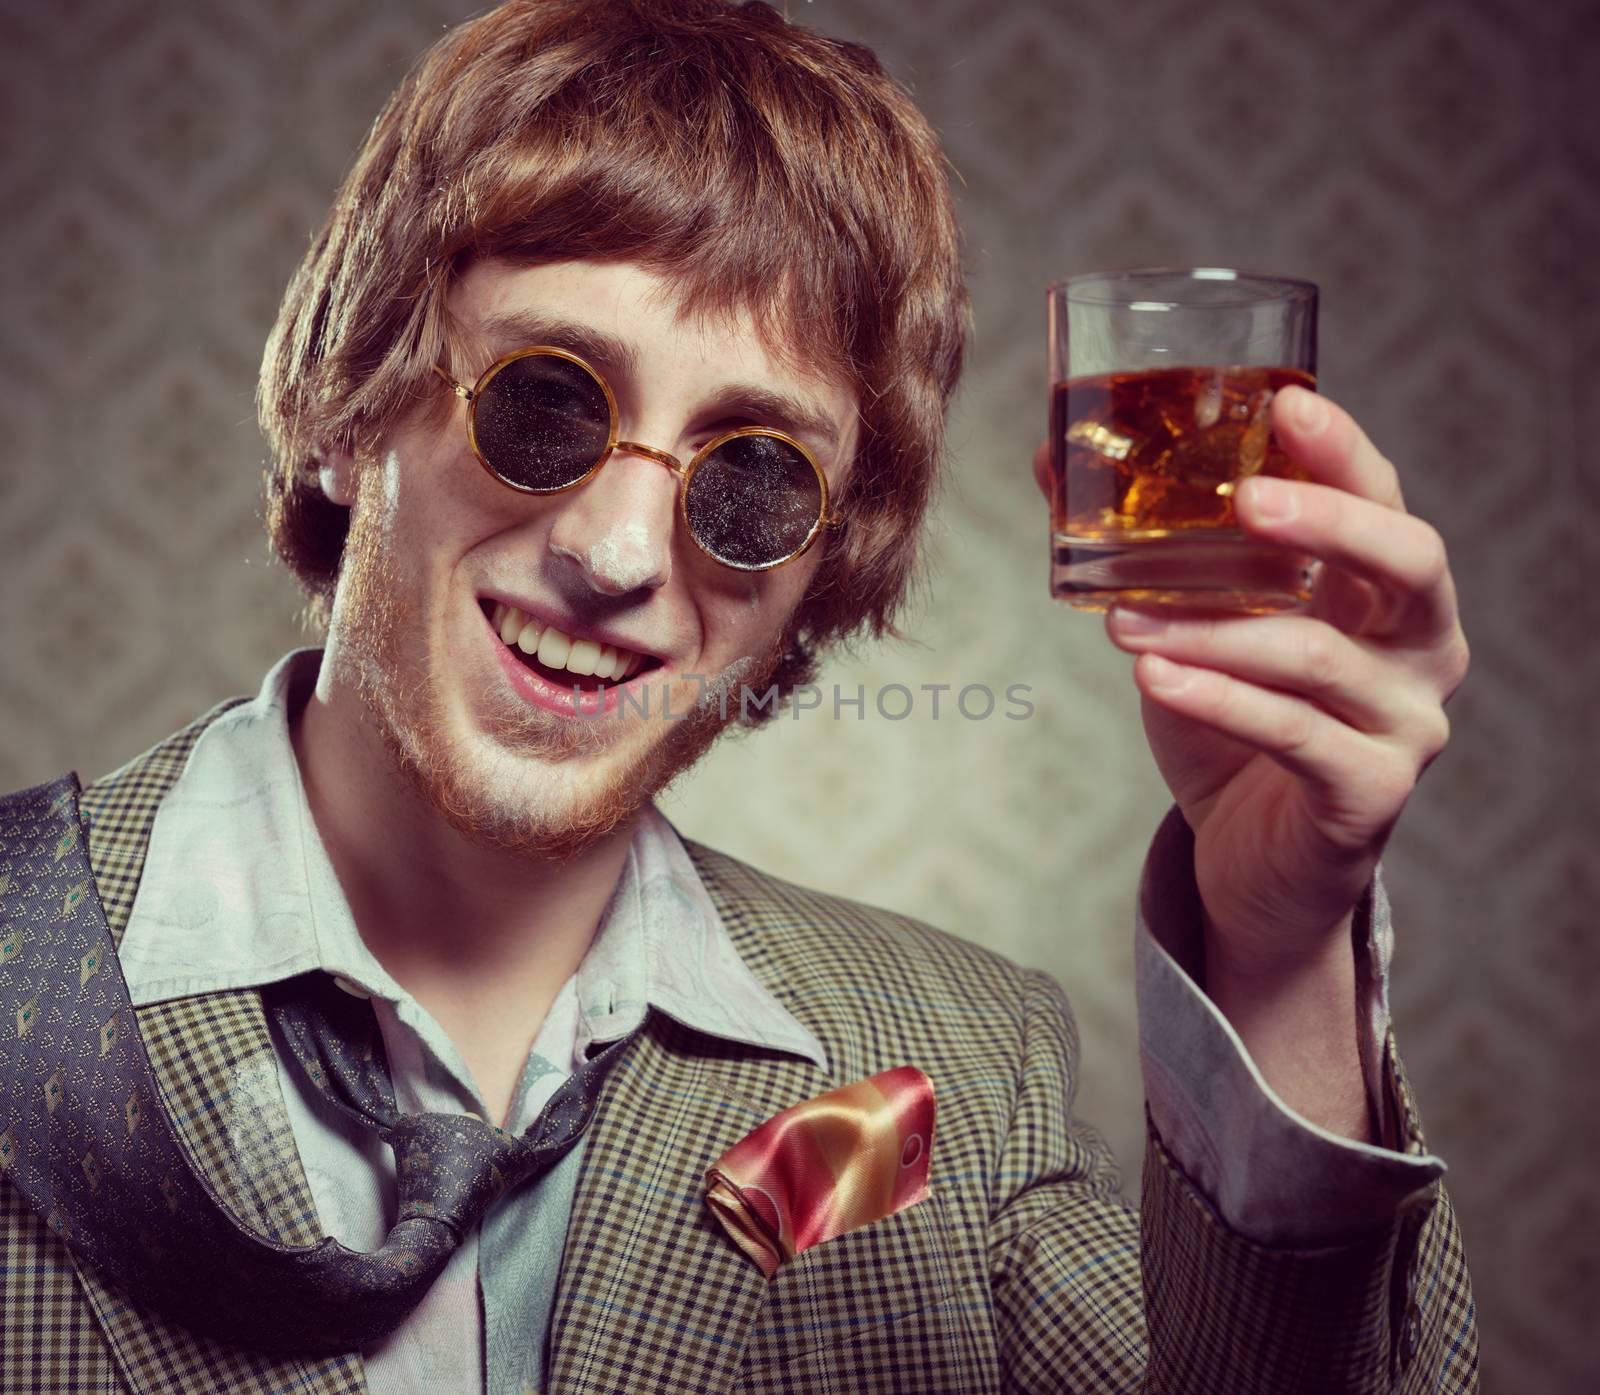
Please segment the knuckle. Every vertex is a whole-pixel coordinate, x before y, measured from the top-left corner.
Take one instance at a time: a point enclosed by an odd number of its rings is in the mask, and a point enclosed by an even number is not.
[[[1414,577],[1418,589],[1430,590],[1441,584],[1449,573],[1448,551],[1443,537],[1434,526],[1422,520],[1416,520],[1419,529]]]
[[[1313,712],[1307,704],[1294,701],[1288,704],[1277,722],[1277,747],[1288,753],[1300,753],[1310,745],[1314,734],[1315,720]]]
[[[1424,768],[1444,750],[1451,736],[1451,723],[1441,707],[1428,707],[1418,722],[1418,743],[1421,754],[1420,768]]]
[[[1326,692],[1337,685],[1343,671],[1342,657],[1333,635],[1323,626],[1307,627],[1300,642],[1300,666],[1305,682],[1316,692]]]

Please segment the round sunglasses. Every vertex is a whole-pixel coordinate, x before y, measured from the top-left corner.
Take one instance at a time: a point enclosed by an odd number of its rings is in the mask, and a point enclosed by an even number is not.
[[[467,438],[477,459],[501,484],[526,493],[553,495],[588,482],[618,449],[662,463],[679,477],[679,511],[693,541],[717,563],[743,572],[769,570],[804,554],[821,531],[841,528],[843,519],[829,513],[826,475],[806,447],[783,431],[744,426],[719,435],[700,448],[686,465],[669,453],[637,442],[618,441],[619,415],[613,390],[600,373],[577,354],[556,347],[538,346],[513,351],[494,362],[470,388],[456,381],[441,365],[434,369],[467,404]]]

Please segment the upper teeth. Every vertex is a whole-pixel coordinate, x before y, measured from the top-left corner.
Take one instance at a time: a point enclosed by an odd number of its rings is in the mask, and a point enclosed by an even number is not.
[[[643,658],[637,652],[587,639],[575,639],[552,626],[544,625],[514,607],[495,602],[490,613],[491,623],[505,644],[516,647],[549,668],[564,669],[576,675],[621,680],[636,671]]]

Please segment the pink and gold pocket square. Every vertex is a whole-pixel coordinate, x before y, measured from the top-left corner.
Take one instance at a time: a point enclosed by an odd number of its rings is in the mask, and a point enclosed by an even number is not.
[[[922,1071],[908,1066],[892,1069],[793,1106],[759,1126],[721,1157],[707,1173],[707,1204],[734,1243],[770,1278],[782,1263],[810,1247],[896,1213],[926,1199],[935,1114],[933,1087]]]

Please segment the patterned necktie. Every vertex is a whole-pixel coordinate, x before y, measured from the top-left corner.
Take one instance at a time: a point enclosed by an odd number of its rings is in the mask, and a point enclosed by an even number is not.
[[[270,986],[261,995],[306,1076],[339,1110],[376,1132],[395,1150],[399,1214],[377,1252],[355,1252],[328,1235],[312,1247],[287,1245],[253,1231],[232,1212],[191,1157],[164,1110],[90,870],[74,774],[58,781],[0,799],[0,1173],[75,1253],[94,1263],[136,1301],[220,1341],[275,1354],[322,1356],[356,1350],[395,1329],[418,1303],[464,1237],[501,1193],[545,1172],[578,1141],[593,1115],[603,1080],[633,1039],[612,1042],[568,1079],[525,1133],[516,1138],[470,1115],[398,1113],[374,1010],[319,970]]]

